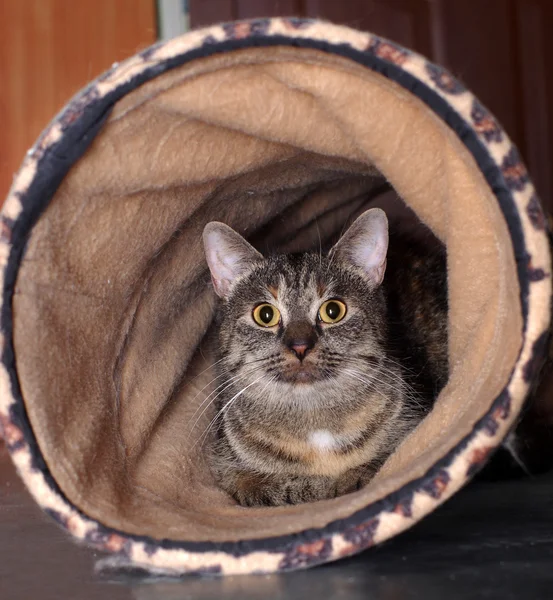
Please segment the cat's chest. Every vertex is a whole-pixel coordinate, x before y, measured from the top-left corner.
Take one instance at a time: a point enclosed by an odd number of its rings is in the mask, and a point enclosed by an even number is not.
[[[273,439],[274,446],[281,449],[286,456],[292,457],[306,468],[308,473],[314,475],[335,476],[350,468],[366,462],[373,458],[379,446],[378,435],[364,440],[358,432],[338,432],[322,428],[306,430],[304,435],[289,437],[281,437]]]
[[[323,454],[335,451],[345,447],[351,443],[351,436],[344,436],[326,429],[315,429],[307,434],[306,439],[306,445],[312,450]]]

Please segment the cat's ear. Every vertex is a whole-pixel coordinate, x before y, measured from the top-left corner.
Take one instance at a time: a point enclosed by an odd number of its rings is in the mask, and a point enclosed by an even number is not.
[[[215,292],[221,297],[226,297],[236,279],[250,269],[253,263],[263,259],[262,255],[249,244],[246,240],[230,227],[220,222],[210,222],[205,227],[203,233],[203,241],[206,258],[210,270]]]
[[[385,212],[379,208],[373,208],[360,215],[354,222],[331,250],[329,255],[343,262],[351,264],[360,269],[373,285],[379,285],[383,279],[386,266],[386,257],[388,246],[388,222]]]

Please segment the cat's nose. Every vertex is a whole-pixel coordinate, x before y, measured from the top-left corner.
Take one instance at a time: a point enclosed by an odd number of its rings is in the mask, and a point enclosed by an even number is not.
[[[285,329],[282,342],[301,362],[307,354],[316,344],[318,336],[316,331],[311,324],[305,321],[293,321]]]
[[[305,357],[307,353],[313,346],[313,345],[306,341],[296,341],[292,342],[289,346],[290,350],[301,360]]]

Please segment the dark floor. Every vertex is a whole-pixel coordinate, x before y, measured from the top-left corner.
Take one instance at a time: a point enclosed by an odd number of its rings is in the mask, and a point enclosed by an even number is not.
[[[152,600],[219,599],[245,600],[250,598],[277,599],[315,598],[352,599],[418,600],[479,598],[508,600],[522,598],[526,600],[553,598],[553,476],[499,483],[473,483],[438,511],[400,537],[352,559],[306,571],[275,576],[248,576],[217,579],[190,578],[177,582],[144,582],[137,578],[102,579],[94,575],[94,563],[100,555],[75,544],[37,508],[17,478],[4,449],[0,446],[0,596],[1,600],[118,599]]]

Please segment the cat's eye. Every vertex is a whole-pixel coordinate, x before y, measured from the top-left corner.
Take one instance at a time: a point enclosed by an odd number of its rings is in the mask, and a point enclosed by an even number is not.
[[[255,322],[259,325],[263,327],[272,327],[276,326],[279,322],[281,317],[280,312],[276,307],[268,303],[262,303],[254,308],[253,313],[253,318]]]
[[[337,323],[345,317],[347,310],[346,303],[336,299],[331,299],[322,304],[319,310],[319,317],[324,323],[331,324]]]

